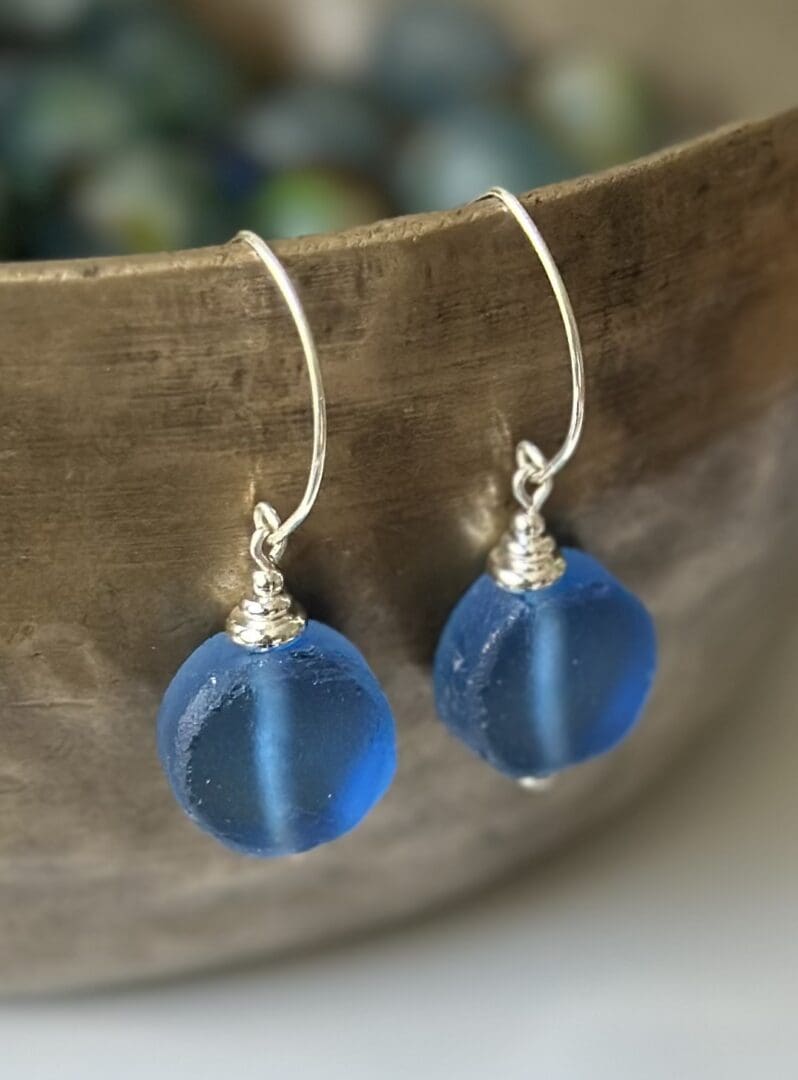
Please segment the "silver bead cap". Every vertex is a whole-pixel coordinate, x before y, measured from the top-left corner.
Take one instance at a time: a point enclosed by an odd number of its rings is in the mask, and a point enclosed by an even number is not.
[[[304,611],[285,590],[283,575],[275,566],[266,570],[260,569],[253,572],[253,596],[242,600],[229,615],[226,625],[227,634],[237,643],[244,646],[265,649],[287,643],[296,638],[305,628],[307,621]]]
[[[509,527],[498,543],[489,554],[487,566],[488,572],[500,586],[510,591],[525,591],[545,588],[555,583],[565,572],[566,564],[553,538],[547,533],[544,521],[540,514],[533,510],[520,510],[514,514]]]

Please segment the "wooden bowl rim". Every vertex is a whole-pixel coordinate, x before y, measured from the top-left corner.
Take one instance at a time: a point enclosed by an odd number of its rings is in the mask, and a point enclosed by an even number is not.
[[[193,273],[219,264],[220,260],[244,263],[252,257],[246,250],[224,244],[193,249],[145,254],[97,257],[66,260],[38,260],[0,264],[0,287],[18,284],[33,286],[80,280],[148,276],[176,270]],[[555,207],[558,216],[566,216],[572,205],[596,189],[624,188],[629,182],[644,177],[652,179],[720,145],[744,138],[755,137],[779,120],[798,115],[798,108],[765,119],[734,122],[625,164],[526,192],[521,197],[533,207]],[[497,213],[497,207],[486,203],[459,207],[451,210],[393,217],[335,233],[269,241],[281,258],[291,261],[347,250],[395,245],[416,241],[433,234],[459,228]]]

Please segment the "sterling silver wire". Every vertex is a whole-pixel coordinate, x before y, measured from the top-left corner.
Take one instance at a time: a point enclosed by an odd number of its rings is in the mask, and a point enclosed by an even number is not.
[[[547,459],[538,446],[529,440],[520,440],[516,453],[517,468],[513,478],[513,492],[518,502],[527,510],[539,513],[550,492],[553,479],[570,460],[577,448],[583,428],[585,408],[585,392],[584,367],[581,342],[576,319],[567,289],[554,259],[543,237],[531,216],[516,196],[501,187],[493,187],[472,201],[475,203],[490,199],[497,199],[517,222],[540,260],[556,301],[566,335],[570,362],[572,397],[569,427],[564,440],[557,452]]]
[[[327,434],[326,401],[320,366],[314,338],[297,291],[281,262],[263,239],[251,231],[243,230],[236,234],[233,241],[246,243],[259,258],[277,286],[293,319],[303,351],[310,385],[313,426],[311,461],[304,493],[298,505],[288,517],[281,521],[273,507],[267,503],[258,503],[254,511],[256,531],[263,533],[257,556],[255,536],[253,536],[253,557],[257,563],[264,543],[271,549],[271,557],[275,561],[279,558],[289,537],[306,519],[316,501],[322,480],[326,455]]]
[[[317,499],[325,464],[327,438],[326,401],[315,341],[296,288],[276,255],[258,235],[249,231],[240,231],[233,241],[246,243],[259,258],[278,288],[290,312],[300,340],[309,378],[313,424],[311,459],[305,490],[297,506],[284,521],[270,502],[258,501],[253,510],[254,529],[248,549],[257,569],[253,573],[252,596],[242,599],[227,619],[227,632],[237,644],[265,649],[288,642],[300,634],[306,623],[305,613],[286,590],[283,576],[277,565],[284,552],[288,538],[306,519]]]
[[[547,245],[535,223],[518,198],[501,187],[493,187],[473,202],[496,198],[514,218],[531,244],[542,265],[554,295],[566,334],[570,363],[572,395],[569,426],[564,440],[554,455],[548,459],[534,442],[524,439],[517,444],[515,469],[512,480],[513,495],[522,509],[514,514],[509,527],[488,556],[488,571],[501,586],[514,592],[547,588],[560,578],[565,570],[565,562],[552,537],[547,534],[541,511],[551,492],[554,478],[571,459],[579,443],[584,422],[585,402],[584,366],[579,332],[568,291]]]

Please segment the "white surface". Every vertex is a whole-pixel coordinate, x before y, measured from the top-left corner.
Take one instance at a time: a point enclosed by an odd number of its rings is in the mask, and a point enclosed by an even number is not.
[[[641,807],[539,871],[521,886],[397,935],[262,972],[109,996],[4,1006],[0,1011],[0,1076],[5,1080],[246,1080],[253,1078],[348,1080],[527,1078],[554,1080],[725,1080],[798,1077],[796,926],[798,919],[798,794],[795,781],[798,741],[790,656],[777,672],[765,673],[769,704],[760,690],[741,706],[742,718],[711,732],[689,762]]]

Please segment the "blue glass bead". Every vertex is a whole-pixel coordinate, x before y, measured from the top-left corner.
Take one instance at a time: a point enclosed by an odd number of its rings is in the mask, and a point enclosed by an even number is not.
[[[91,0],[4,0],[0,5],[0,35],[15,38],[49,41],[69,32],[76,26],[90,8]]]
[[[653,88],[643,73],[637,70],[633,64],[618,56],[590,49],[556,51],[543,65],[537,65],[530,75],[524,95],[533,114],[542,122],[555,140],[586,170],[602,169],[647,153],[664,137],[664,125]]]
[[[361,654],[346,638],[324,624],[310,620],[300,635],[288,643],[263,650],[240,646],[223,632],[207,640],[185,661],[167,690],[158,717],[158,745],[160,758],[177,800],[194,822],[229,848],[249,855],[274,856],[298,853],[335,839],[355,827],[386,791],[396,769],[394,723],[388,703]]]
[[[148,123],[157,129],[187,131],[193,134],[220,126],[226,126],[243,90],[243,83],[234,66],[212,40],[204,35],[194,21],[181,15],[176,5],[127,3],[100,7],[83,31],[83,47],[96,64],[122,89]]]
[[[248,107],[238,124],[238,137],[242,150],[265,170],[270,172],[318,166],[331,166],[372,175],[380,170],[388,152],[391,130],[380,108],[363,93],[349,86],[320,82],[308,82],[288,85],[274,90]]]
[[[10,239],[9,235],[10,199],[10,192],[5,175],[0,167],[0,258],[8,258],[10,253],[9,249]]]
[[[66,175],[81,171],[88,164],[124,145],[140,127],[139,118],[134,106],[111,80],[88,67],[70,62],[33,65],[19,80],[13,92],[13,120],[0,129],[0,150],[13,182],[29,201],[48,195]]]
[[[640,601],[620,584],[591,555],[565,548],[566,572],[553,585],[537,590],[511,592],[484,574],[462,597],[445,626],[435,660],[435,694],[438,711],[444,723],[478,755],[512,778],[543,777],[608,751],[631,730],[647,697],[656,668],[656,641],[652,619]]]
[[[476,98],[506,88],[519,68],[519,55],[499,24],[486,13],[450,0],[418,1],[397,6],[387,19],[375,44],[372,68],[374,81],[386,100],[401,108],[413,110],[434,108]]]
[[[400,211],[409,213],[445,209],[465,203],[476,194],[498,184],[518,193],[561,180],[573,174],[573,167],[522,113],[506,106],[482,104],[448,109],[432,118],[411,133],[398,152],[394,181]]]

